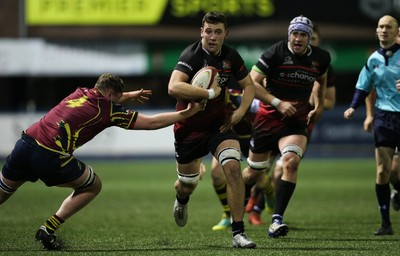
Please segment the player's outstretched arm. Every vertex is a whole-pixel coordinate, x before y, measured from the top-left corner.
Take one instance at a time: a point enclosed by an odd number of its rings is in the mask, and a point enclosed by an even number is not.
[[[152,115],[150,116],[139,113],[134,128],[136,130],[153,130],[163,128],[190,117],[197,113],[197,112],[205,110],[205,102],[190,102],[187,108],[183,110],[175,112],[168,112]]]

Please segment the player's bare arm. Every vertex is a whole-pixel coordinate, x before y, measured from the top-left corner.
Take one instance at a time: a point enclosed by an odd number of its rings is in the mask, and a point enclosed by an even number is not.
[[[373,126],[374,105],[376,98],[376,93],[375,89],[371,89],[370,94],[366,97],[365,101],[366,113],[366,117],[364,121],[363,126],[364,130],[368,132],[372,132]]]
[[[327,87],[326,90],[324,100],[323,102],[324,110],[332,110],[336,103],[336,87],[334,86],[330,86],[332,87]],[[310,97],[309,103],[313,108],[314,106],[315,97],[317,97],[317,94],[316,96],[313,89],[313,92],[311,96]],[[315,80],[314,85],[319,83],[320,82],[316,81]]]
[[[313,90],[312,94],[314,99],[314,109],[309,112],[308,117],[308,122],[314,123],[318,121],[322,116],[324,111],[324,101],[326,89],[327,79],[327,72],[326,72],[316,81],[319,83],[314,83]]]
[[[188,105],[186,109],[180,111],[174,112],[169,112],[152,115],[150,116],[139,113],[137,119],[134,129],[137,130],[151,130],[163,128],[190,117],[199,112],[205,109],[205,102],[195,102],[191,101]]]
[[[232,128],[235,125],[241,120],[248,110],[254,98],[255,94],[255,87],[253,82],[250,76],[248,74],[245,78],[239,81],[238,82],[243,90],[243,94],[241,104],[238,109],[235,110],[224,123],[220,128],[220,132],[225,132]]]
[[[177,99],[186,100],[197,100],[208,99],[209,95],[208,90],[204,89],[189,84],[189,76],[181,71],[174,70],[171,75],[168,87],[168,94]],[[216,96],[219,95],[220,91],[214,89]]]
[[[280,113],[286,117],[292,116],[296,112],[296,108],[289,102],[283,101],[279,99],[273,95],[268,92],[262,84],[266,77],[265,75],[258,72],[254,70],[250,70],[250,75],[255,85],[255,97],[265,104],[273,105]]]

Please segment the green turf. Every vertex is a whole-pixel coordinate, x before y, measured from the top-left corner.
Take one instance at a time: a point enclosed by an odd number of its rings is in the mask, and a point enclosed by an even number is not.
[[[257,250],[232,249],[230,231],[222,232],[211,231],[211,227],[219,221],[222,211],[211,184],[209,169],[191,199],[189,207],[189,222],[184,228],[180,228],[173,222],[172,209],[175,194],[173,184],[176,178],[175,167],[173,161],[89,161],[103,181],[103,189],[99,196],[87,207],[63,224],[57,233],[66,246],[61,252],[44,252],[33,238],[38,227],[48,217],[56,211],[63,198],[71,192],[67,189],[46,187],[40,182],[26,184],[8,201],[0,207],[0,255],[197,255],[364,255],[399,255],[400,227],[400,212],[392,212],[392,220],[395,236],[375,237],[373,233],[381,223],[374,190],[375,164],[373,159],[337,160],[320,160],[304,159],[300,167],[298,185],[285,215],[285,220],[291,230],[287,237],[276,239],[267,238],[267,224],[260,226],[253,226],[247,223],[247,214],[245,223],[248,236],[257,243]],[[264,212],[262,217],[265,222],[269,222],[271,216]]]

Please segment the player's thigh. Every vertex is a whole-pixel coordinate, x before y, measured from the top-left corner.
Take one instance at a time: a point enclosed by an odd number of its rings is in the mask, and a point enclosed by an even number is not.
[[[388,172],[391,168],[392,161],[394,153],[394,149],[389,147],[377,147],[376,150],[376,160],[378,168],[379,169],[383,169],[380,171]]]
[[[201,162],[202,164],[202,158],[198,158],[191,161],[192,162],[181,164],[183,163],[176,163],[177,171],[182,174],[194,174],[199,173],[200,167]]]
[[[239,149],[240,147],[239,141],[234,139],[229,139],[222,141],[217,147],[217,153],[223,149],[226,148],[234,148]]]
[[[294,135],[289,135],[281,138],[279,141],[279,148],[282,153],[283,148],[289,145],[295,145],[299,147],[304,152],[305,152],[307,144],[307,137],[303,135],[302,135],[292,134]]]
[[[62,187],[67,187],[75,189],[80,187],[83,185],[84,185],[90,181],[90,186],[85,187],[88,188],[92,186],[93,185],[97,186],[96,187],[101,185],[99,177],[95,176],[94,170],[88,165],[86,165],[83,174],[77,178],[71,181],[57,185],[57,186]],[[89,180],[93,179],[92,180],[92,181]]]
[[[9,198],[13,195],[16,190],[26,181],[16,181],[10,180],[2,176],[1,172],[0,175],[0,204],[4,203]]]
[[[261,153],[257,153],[250,150],[249,153],[248,159],[254,162],[259,162],[270,161],[272,155],[273,155],[272,151],[269,151]]]
[[[5,178],[0,172],[0,178],[2,183],[3,183],[7,186],[13,189],[17,189],[18,188],[23,184],[26,182],[24,181],[16,181]]]
[[[211,175],[212,181],[214,185],[219,185],[225,182],[225,176],[222,168],[218,161],[215,157],[212,157],[211,170]]]

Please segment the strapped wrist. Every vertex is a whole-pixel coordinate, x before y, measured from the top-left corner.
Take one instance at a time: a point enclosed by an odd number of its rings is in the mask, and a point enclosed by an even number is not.
[[[275,97],[276,98],[272,99],[271,104],[272,105],[275,107],[277,107],[280,102],[281,104],[281,100]]]
[[[215,98],[215,93],[214,89],[209,89],[207,90],[208,94],[208,99],[212,99]]]

